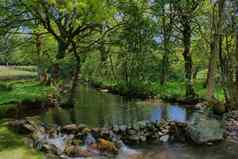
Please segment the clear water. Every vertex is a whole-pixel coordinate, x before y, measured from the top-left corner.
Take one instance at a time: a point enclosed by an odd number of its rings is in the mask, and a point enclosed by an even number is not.
[[[168,105],[156,102],[146,101],[147,102],[132,100],[128,100],[120,96],[114,95],[107,93],[103,93],[89,87],[85,86],[80,86],[78,93],[75,107],[70,109],[64,109],[59,107],[50,109],[47,113],[43,113],[41,116],[42,120],[50,124],[54,124],[63,125],[72,123],[85,124],[91,127],[106,127],[114,125],[130,125],[136,122],[146,120],[152,121],[171,120],[179,121],[184,122],[188,120],[192,113],[189,109],[175,105]]]
[[[147,145],[138,149],[139,152],[140,150],[142,154],[138,157],[135,158],[138,159],[238,159],[238,152],[237,154],[238,148],[238,144],[226,142],[224,142],[211,146],[197,146],[182,144],[175,144],[167,145],[169,144],[157,145]]]
[[[41,115],[42,120],[49,124],[54,124],[63,125],[73,123],[83,123],[91,127],[104,127],[111,126],[114,124],[121,125],[119,124],[129,125],[142,120],[158,121],[165,120],[172,120],[186,122],[192,116],[193,112],[187,108],[172,104],[162,104],[158,102],[148,101],[127,100],[119,96],[100,92],[85,86],[80,86],[78,93],[76,106],[72,109],[54,108],[51,109],[47,112]],[[238,144],[225,142],[211,146],[197,146],[182,144],[176,144],[178,143],[171,144],[147,145],[130,148],[126,148],[116,156],[116,159],[238,159]]]

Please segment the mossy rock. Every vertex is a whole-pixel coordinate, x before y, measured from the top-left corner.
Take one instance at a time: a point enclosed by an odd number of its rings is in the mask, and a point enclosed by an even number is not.
[[[215,99],[211,100],[209,100],[208,103],[209,106],[213,108],[214,113],[218,114],[222,114],[226,112],[226,105],[222,102]]]

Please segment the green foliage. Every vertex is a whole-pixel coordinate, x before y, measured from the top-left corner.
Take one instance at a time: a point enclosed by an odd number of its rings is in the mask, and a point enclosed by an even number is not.
[[[55,64],[59,65],[60,79],[65,81],[61,83],[71,83],[72,76],[76,69],[76,59],[80,59],[80,78],[90,81],[99,85],[107,85],[112,87],[116,91],[122,94],[145,94],[149,95],[153,94],[170,94],[176,96],[182,96],[184,93],[185,70],[184,66],[183,45],[184,40],[182,36],[185,30],[190,32],[191,37],[185,41],[189,42],[189,55],[191,54],[192,71],[195,90],[201,96],[205,97],[207,91],[202,85],[206,82],[210,54],[211,30],[211,15],[215,4],[207,1],[191,0],[176,0],[172,1],[160,0],[151,1],[139,0],[75,0],[50,0],[46,1],[38,0],[3,0],[0,4],[3,8],[0,14],[2,17],[0,24],[0,64],[29,64],[36,65],[36,70],[39,76],[46,74],[52,79]],[[223,31],[227,33],[226,39],[222,41],[224,57],[227,57],[229,62],[235,63],[235,58],[229,59],[228,52],[235,50],[235,37],[233,37],[234,31],[230,26],[236,26],[227,21]],[[216,77],[216,84],[217,88],[215,95],[220,99],[224,99],[221,86],[219,82],[221,77],[217,70]],[[21,69],[17,69],[13,77],[23,74],[30,77],[35,75],[32,70]],[[229,7],[233,6],[233,1],[226,11],[233,16],[233,10]],[[159,85],[162,80],[165,74],[167,83],[163,86]],[[8,76],[8,70],[0,73],[0,78]],[[17,33],[5,33],[6,29]],[[182,30],[185,23],[189,29]],[[18,13],[25,12],[27,17]],[[9,23],[9,27],[4,25]],[[23,19],[33,17],[32,19]]]
[[[166,85],[161,86],[158,82],[156,83],[152,83],[152,86],[158,95],[163,97],[164,96],[181,97],[183,97],[185,92],[185,84],[182,80],[181,82],[177,81],[170,81],[165,84]],[[204,87],[204,81],[199,81],[199,80],[195,82],[194,83],[194,88],[195,90],[199,96],[199,97],[206,98],[207,88]],[[221,86],[217,87],[216,88],[215,93],[215,97],[220,100],[223,101],[224,99],[224,94]]]

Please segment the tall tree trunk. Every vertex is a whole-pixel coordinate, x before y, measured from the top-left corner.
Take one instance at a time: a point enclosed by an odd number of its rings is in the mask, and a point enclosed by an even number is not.
[[[160,80],[160,84],[163,85],[164,85],[167,80],[168,66],[168,55],[166,51],[165,50],[162,61],[160,68],[161,66]]]
[[[81,65],[80,57],[77,53],[77,51],[76,44],[73,44],[73,46],[74,56],[76,61],[75,70],[73,74],[72,83],[72,84],[69,97],[67,105],[68,103],[69,105],[69,106],[73,107],[75,103],[75,101],[74,101],[78,85],[79,73],[80,73]]]
[[[50,69],[51,70],[50,73],[50,79],[49,79],[51,84],[56,85],[57,81],[58,79],[59,81],[60,75],[60,71],[61,71],[58,63],[54,63]],[[60,40],[57,41],[58,47],[56,58],[57,60],[59,59],[63,59],[65,55],[68,44],[67,46],[66,43],[64,41]]]
[[[183,40],[184,50],[183,54],[185,65],[184,63],[185,71],[185,83],[186,93],[186,97],[192,97],[196,96],[193,86],[192,73],[193,75],[192,62],[192,56],[190,51],[191,43],[191,33],[192,35],[191,27],[191,23],[190,25],[189,21],[185,21],[184,25],[183,26]]]
[[[163,39],[163,50],[164,48],[162,62],[160,68],[161,66],[160,79],[160,84],[163,85],[164,85],[164,84],[167,80],[169,65],[169,53],[168,48],[169,38],[170,40],[169,35],[171,33],[168,33],[172,30],[171,27],[173,26],[170,26],[166,25],[166,17],[167,19],[165,12],[165,3],[163,0],[163,5],[164,3],[162,10],[162,23]],[[171,28],[168,28],[169,27]]]
[[[232,109],[233,109],[237,110],[238,108],[238,24],[236,24],[236,34],[235,38],[236,42],[235,46],[234,59],[234,69],[235,77],[234,81],[232,85],[233,85],[232,90],[232,97],[230,103],[232,103],[231,108]]]
[[[212,25],[211,26],[211,30],[214,30],[212,37],[211,44],[211,53],[209,59],[208,73],[207,82],[207,94],[208,100],[212,100],[214,97],[215,78],[216,74],[217,67],[216,63],[218,56],[219,51],[221,51],[221,47],[220,45],[222,40],[221,36],[222,30],[223,12],[224,8],[224,1],[226,0],[219,0],[218,5],[218,10],[216,6],[218,4],[214,4],[213,11],[211,17],[212,17],[211,20]],[[218,18],[217,15],[217,11],[218,13]]]

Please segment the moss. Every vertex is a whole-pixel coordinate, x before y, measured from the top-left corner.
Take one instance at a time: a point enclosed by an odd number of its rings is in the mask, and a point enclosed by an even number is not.
[[[25,144],[25,140],[23,136],[17,134],[8,129],[6,121],[2,120],[0,122],[0,159],[43,159],[44,157],[42,153],[40,152],[38,152],[29,147]]]

